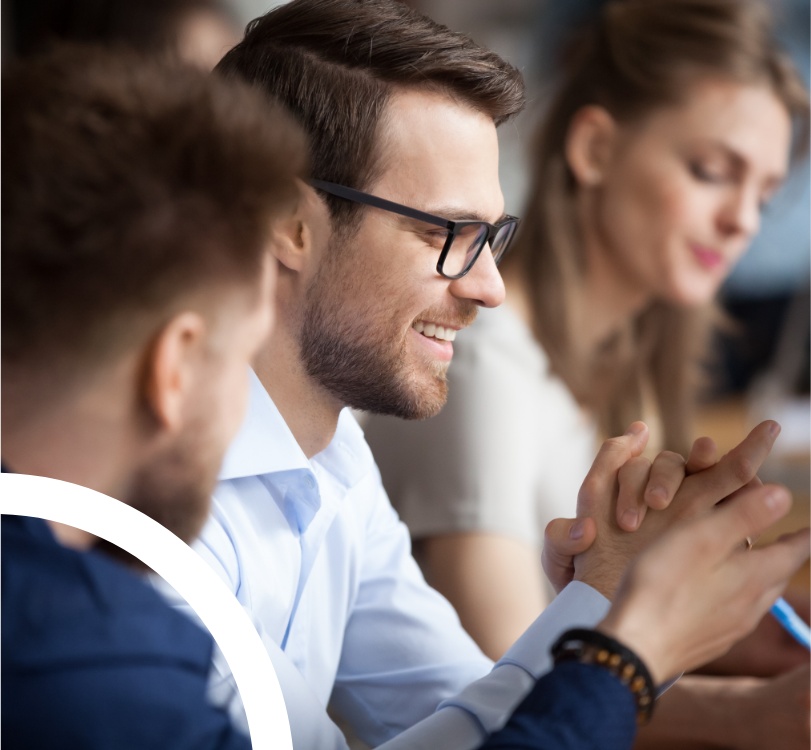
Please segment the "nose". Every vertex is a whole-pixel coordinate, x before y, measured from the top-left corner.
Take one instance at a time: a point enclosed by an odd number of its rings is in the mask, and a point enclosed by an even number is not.
[[[490,251],[489,245],[486,245],[470,270],[465,276],[450,282],[449,289],[456,298],[467,300],[483,307],[496,307],[502,304],[506,294],[503,280]]]
[[[754,187],[743,185],[730,193],[721,213],[719,223],[722,230],[729,235],[740,235],[746,238],[752,238],[759,230],[761,217],[760,196]]]

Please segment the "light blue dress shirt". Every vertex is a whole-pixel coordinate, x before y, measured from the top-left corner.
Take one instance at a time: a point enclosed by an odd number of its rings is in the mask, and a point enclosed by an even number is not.
[[[476,747],[488,733],[500,728],[539,675],[549,669],[548,646],[568,627],[593,625],[604,616],[609,604],[598,592],[582,584],[570,584],[494,668],[461,626],[452,606],[425,582],[410,552],[409,533],[391,506],[361,429],[348,409],[341,413],[335,436],[326,449],[308,461],[258,378],[252,373],[248,416],[224,461],[209,520],[194,547],[222,577],[251,616],[274,661],[290,717],[295,748],[345,748],[344,740],[325,715],[328,702],[350,722],[362,740],[376,747],[398,735],[386,748],[437,748],[442,742],[457,750]],[[221,693],[231,680],[222,657],[215,665],[222,676]]]

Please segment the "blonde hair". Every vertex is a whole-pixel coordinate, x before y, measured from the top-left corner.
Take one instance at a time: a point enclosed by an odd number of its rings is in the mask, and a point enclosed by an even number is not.
[[[584,243],[575,208],[577,186],[565,156],[565,144],[572,116],[585,105],[601,105],[621,123],[639,119],[658,107],[680,103],[697,77],[712,75],[741,82],[767,84],[784,105],[797,126],[796,155],[802,151],[808,126],[808,94],[795,69],[774,44],[769,10],[762,3],[747,0],[615,0],[604,7],[599,21],[576,39],[564,64],[563,74],[535,138],[534,173],[524,220],[512,251],[503,264],[505,270],[516,271],[527,287],[534,335],[546,350],[554,370],[561,376],[580,403],[592,410],[605,434],[620,434],[629,422],[641,417],[643,396],[648,392],[662,422],[664,446],[682,452],[689,448],[699,368],[713,317],[712,308],[686,309],[661,301],[655,302],[596,348],[584,350],[575,312],[585,303],[582,286],[585,269]]]

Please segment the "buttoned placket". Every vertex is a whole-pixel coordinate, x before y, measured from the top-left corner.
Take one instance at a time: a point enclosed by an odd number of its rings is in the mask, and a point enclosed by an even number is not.
[[[287,483],[284,492],[284,503],[288,522],[292,521],[291,528],[298,536],[300,555],[299,575],[295,594],[281,646],[283,650],[287,647],[291,634],[306,620],[306,612],[302,610],[302,599],[311,573],[330,527],[340,506],[340,497],[344,494],[334,487],[330,476],[315,462],[310,470],[304,470],[294,480]]]

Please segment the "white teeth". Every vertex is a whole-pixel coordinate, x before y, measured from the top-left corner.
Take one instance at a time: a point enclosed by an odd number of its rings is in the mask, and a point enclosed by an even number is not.
[[[422,321],[417,321],[412,325],[416,331],[428,337],[432,337],[437,339],[451,342],[455,340],[456,334],[456,330],[431,323],[426,323]]]

